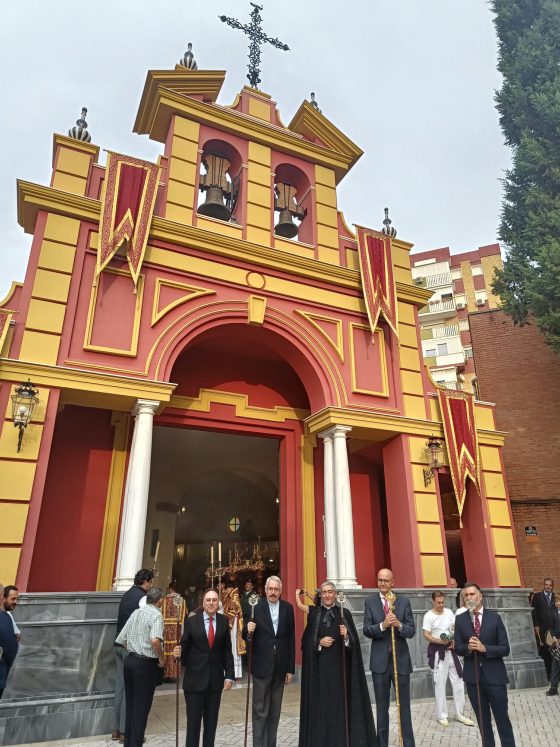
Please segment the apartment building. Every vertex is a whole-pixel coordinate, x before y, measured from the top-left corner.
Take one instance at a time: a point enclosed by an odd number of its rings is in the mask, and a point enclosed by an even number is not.
[[[503,266],[499,244],[495,243],[465,253],[451,254],[449,247],[411,254],[412,274],[415,284],[433,291],[433,295],[428,304],[419,310],[423,357],[435,382],[448,388],[477,392],[477,385],[469,324],[469,314],[496,308],[500,305],[499,298],[492,293],[491,286],[495,268]]]

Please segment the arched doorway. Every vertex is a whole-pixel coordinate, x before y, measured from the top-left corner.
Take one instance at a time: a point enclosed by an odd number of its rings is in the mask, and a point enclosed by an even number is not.
[[[298,374],[286,359],[289,355],[284,339],[266,329],[231,323],[205,331],[176,357],[169,379],[178,385],[170,405],[154,422],[150,491],[143,563],[151,565],[157,549],[158,582],[164,587],[172,578],[177,581],[180,591],[209,583],[207,571],[212,562],[212,544],[216,577],[220,550],[222,577],[232,577],[239,585],[249,576],[260,586],[271,573],[280,573],[288,589],[296,586],[302,572],[302,551],[301,502],[303,420],[310,412],[308,394]]]

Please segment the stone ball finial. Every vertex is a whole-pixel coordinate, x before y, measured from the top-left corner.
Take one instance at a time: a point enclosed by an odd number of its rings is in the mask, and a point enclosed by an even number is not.
[[[187,50],[184,54],[182,58],[180,59],[179,64],[184,67],[191,70],[197,70],[198,67],[192,51],[192,44],[190,41],[187,46]]]
[[[85,118],[87,114],[87,108],[83,107],[81,111],[81,117],[76,121],[76,125],[68,131],[68,136],[73,139],[88,143],[91,142],[91,135],[87,130],[88,124]]]
[[[383,221],[382,233],[391,238],[396,237],[397,233],[396,228],[391,225],[393,223],[389,217],[389,209],[384,207],[385,218]]]

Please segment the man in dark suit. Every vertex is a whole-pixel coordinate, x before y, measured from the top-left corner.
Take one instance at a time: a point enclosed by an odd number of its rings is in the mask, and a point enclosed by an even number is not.
[[[546,636],[549,626],[550,613],[554,608],[554,582],[552,578],[546,577],[543,583],[543,591],[534,593],[531,602],[532,610],[533,624],[537,641],[539,656],[543,659],[547,673],[547,677],[550,681],[551,675],[551,657],[549,649],[545,642]]]
[[[406,639],[414,636],[416,631],[410,603],[407,597],[397,595],[394,612],[390,611],[386,595],[393,587],[394,581],[392,571],[386,568],[380,570],[377,575],[379,593],[375,593],[365,600],[363,631],[365,636],[372,639],[370,661],[376,705],[377,723],[377,734],[380,747],[387,747],[389,735],[389,709],[391,682],[394,678],[394,671],[391,630],[394,629],[397,662],[401,728],[404,747],[414,747],[415,743],[412,726],[410,706],[410,674],[412,670],[412,663]]]
[[[18,600],[18,589],[13,584],[2,588],[0,611],[0,699],[5,689],[8,675],[16,657],[18,650],[18,637],[15,631],[13,619],[10,614],[17,604]]]
[[[455,630],[455,648],[459,656],[464,656],[463,676],[469,699],[476,716],[481,734],[483,747],[494,747],[495,743],[492,727],[491,712],[494,716],[502,747],[516,747],[513,730],[508,713],[507,685],[509,681],[503,659],[510,651],[509,641],[503,622],[497,613],[483,606],[482,595],[479,585],[467,581],[463,592],[468,611],[456,617]]]
[[[203,740],[203,747],[213,747],[215,739],[222,690],[230,690],[234,680],[234,666],[229,625],[226,617],[217,612],[219,600],[218,594],[213,588],[204,593],[202,603],[203,609],[186,619],[180,646],[176,646],[173,652],[175,657],[180,659],[185,668],[183,686],[186,703],[187,721],[186,747],[199,747],[201,724],[204,723]]]
[[[253,735],[253,747],[276,747],[278,729],[284,686],[291,683],[295,669],[295,633],[293,608],[291,604],[281,599],[282,583],[278,576],[270,576],[265,585],[266,598],[260,599],[254,610],[254,619],[246,622],[242,635],[251,647],[251,670],[253,674],[253,702],[252,713]]]
[[[560,645],[560,593],[554,593],[554,607],[550,610],[549,619],[549,630],[553,646],[557,649]],[[552,663],[550,681],[550,687],[545,695],[551,696],[558,695],[558,685],[560,681],[560,660],[555,656],[551,656]]]

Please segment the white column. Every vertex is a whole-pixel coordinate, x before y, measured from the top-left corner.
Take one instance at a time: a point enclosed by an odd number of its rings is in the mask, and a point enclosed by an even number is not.
[[[336,531],[338,566],[338,571],[336,583],[343,588],[358,588],[355,566],[355,556],[353,526],[352,505],[346,435],[351,429],[350,427],[338,425],[332,428],[334,465],[334,493],[336,513]]]
[[[161,403],[157,401],[139,399],[131,412],[135,418],[135,423],[124,496],[116,576],[114,588],[118,590],[127,590],[133,583],[135,574],[142,566],[143,551],[149,489],[153,425],[154,414]]]
[[[338,576],[338,566],[336,532],[336,517],[334,491],[333,443],[332,431],[327,431],[318,434],[323,439],[324,459],[324,507],[325,537],[325,548],[327,575],[327,579],[334,581]]]

